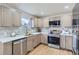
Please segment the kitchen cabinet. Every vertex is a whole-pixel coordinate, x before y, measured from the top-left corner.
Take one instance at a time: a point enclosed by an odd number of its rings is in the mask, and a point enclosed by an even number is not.
[[[10,9],[6,7],[2,7],[2,26],[12,26],[12,14]]]
[[[41,35],[39,34],[34,36],[33,37],[33,41],[34,39],[33,43],[33,47],[36,47],[39,43],[40,45]]]
[[[13,44],[13,55],[21,55],[21,40],[17,40],[19,41],[14,41]]]
[[[21,24],[21,16],[19,12],[13,9],[11,9],[5,6],[0,6],[0,26],[5,26],[3,27],[7,26],[11,26],[9,27],[14,26],[20,26]]]
[[[37,39],[38,37],[37,41],[37,45],[40,44],[41,40],[41,34],[39,34],[38,36],[37,34]]]
[[[2,26],[2,6],[0,6],[0,26]]]
[[[12,55],[12,42],[1,43],[0,41],[0,55]]]
[[[48,44],[48,39],[46,34],[42,34],[41,37],[41,43]]]
[[[34,20],[34,27],[38,27],[38,19],[36,18],[32,19]]]
[[[14,12],[13,13],[13,26],[21,26],[21,16],[20,12],[16,11]]]
[[[12,55],[12,42],[7,42],[3,44],[3,55]]]
[[[65,43],[66,45],[65,40],[65,36],[62,36],[60,39],[60,47],[64,49],[65,49]]]
[[[42,27],[49,27],[49,19],[43,19],[41,20],[42,22]]]
[[[25,55],[27,52],[27,39],[25,38],[24,40],[23,38],[21,44],[22,48],[21,46],[22,51],[21,49],[21,55]]]
[[[66,39],[66,49],[72,50],[72,36],[67,36]]]
[[[27,38],[27,52],[32,50],[33,48],[33,37],[31,36]]]
[[[25,55],[27,52],[27,46],[26,42],[27,44],[27,39],[25,37],[24,39],[18,40],[13,42],[13,55]]]
[[[41,38],[39,33],[38,35],[34,35],[27,38],[27,52],[30,51],[39,44],[40,44],[40,40]]]
[[[66,27],[71,27],[72,25],[72,15],[70,14],[65,14],[61,15],[61,26]]]
[[[34,37],[33,35],[33,47],[36,47],[37,45],[37,43],[38,39],[36,34]]]
[[[60,43],[60,47],[64,49],[72,50],[72,36],[61,36]]]
[[[42,27],[43,21],[42,23],[42,19],[38,18],[38,27]]]

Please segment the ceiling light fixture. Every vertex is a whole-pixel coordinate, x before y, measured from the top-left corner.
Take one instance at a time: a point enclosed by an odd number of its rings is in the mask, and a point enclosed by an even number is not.
[[[44,13],[45,12],[41,12],[42,16]]]
[[[70,6],[65,6],[65,9],[68,9],[69,7]]]

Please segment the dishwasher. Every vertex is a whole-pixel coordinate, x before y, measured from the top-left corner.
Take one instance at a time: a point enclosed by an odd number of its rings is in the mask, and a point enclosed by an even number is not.
[[[12,54],[15,55],[25,55],[27,50],[26,49],[26,39],[24,38],[22,39],[16,40],[12,42]]]

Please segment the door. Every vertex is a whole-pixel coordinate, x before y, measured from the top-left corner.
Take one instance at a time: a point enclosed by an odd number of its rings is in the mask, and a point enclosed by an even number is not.
[[[21,42],[22,43],[21,46],[21,54],[24,55],[27,53],[27,42],[26,38],[24,39],[22,39]]]
[[[2,6],[0,6],[0,26],[2,26]]]
[[[12,17],[12,13],[10,9],[6,7],[3,6],[2,9],[2,26],[12,26],[12,22],[13,18]]]
[[[37,44],[40,44],[41,40],[41,35],[40,33],[37,37],[38,39],[37,40]]]
[[[11,25],[16,26],[21,26],[21,15],[18,11],[14,11],[13,14],[13,24]]]
[[[66,36],[66,49],[71,50],[72,50],[72,36]]]
[[[7,42],[3,44],[3,55],[12,55],[12,42]]]
[[[64,49],[65,49],[65,36],[61,36],[60,39],[60,47]]]
[[[33,41],[32,37],[28,37],[27,40],[27,52],[33,49]]]
[[[33,43],[33,47],[36,47],[37,45],[37,39],[38,41],[37,35],[36,35],[32,37]]]
[[[17,40],[19,41],[14,41],[13,44],[13,55],[21,55],[21,40]]]
[[[45,44],[49,44],[48,43],[47,35],[43,34],[41,37],[41,42]]]

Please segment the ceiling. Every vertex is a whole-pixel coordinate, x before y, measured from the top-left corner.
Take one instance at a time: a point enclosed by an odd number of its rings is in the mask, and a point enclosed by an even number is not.
[[[8,5],[12,6],[21,10],[32,15],[39,16],[47,16],[56,14],[61,13],[73,11],[72,10],[75,4],[73,3],[8,3]]]

